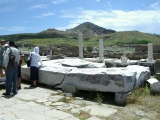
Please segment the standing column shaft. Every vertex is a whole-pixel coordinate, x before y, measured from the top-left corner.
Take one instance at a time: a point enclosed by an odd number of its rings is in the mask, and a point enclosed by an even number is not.
[[[78,33],[79,38],[78,36],[79,48],[79,59],[83,59],[83,46],[82,33],[80,33],[82,32]]]
[[[103,47],[103,39],[99,39],[99,61],[104,62],[104,53],[103,50],[104,52]]]
[[[148,62],[153,62],[153,47],[152,43],[148,43]]]
[[[50,56],[52,56],[52,50],[50,50]]]

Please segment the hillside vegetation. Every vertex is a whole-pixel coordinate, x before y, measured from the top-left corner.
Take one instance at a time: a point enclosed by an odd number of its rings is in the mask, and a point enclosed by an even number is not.
[[[0,36],[0,39],[13,40],[20,44],[23,42],[23,43],[27,44],[31,44],[35,46],[45,46],[61,44],[68,44],[78,46],[78,32],[82,32],[83,34],[83,43],[84,47],[89,46],[98,46],[98,40],[102,38],[104,41],[104,46],[111,45],[115,45],[119,44],[123,45],[128,44],[148,44],[146,43],[160,44],[160,35],[154,34],[145,33],[137,31],[127,31],[117,32],[113,30],[103,28],[92,23],[86,22],[87,23],[83,23],[72,29],[69,29],[65,31],[59,31],[61,30],[53,29],[51,28],[38,33],[29,33],[25,34],[21,33],[22,34],[16,34]]]

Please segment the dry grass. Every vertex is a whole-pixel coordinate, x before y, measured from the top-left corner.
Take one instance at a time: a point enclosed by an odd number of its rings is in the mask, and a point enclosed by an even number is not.
[[[151,92],[149,87],[147,86],[143,86],[145,87],[141,87],[132,91],[132,94],[128,97],[126,105],[122,106],[116,106],[118,105],[114,102],[114,95],[110,93],[86,92],[85,93],[81,92],[78,94],[82,93],[82,96],[87,100],[96,101],[94,102],[105,104],[110,104],[114,106],[118,109],[118,112],[113,115],[110,116],[106,118],[102,118],[105,120],[139,120],[143,118],[149,119],[152,120],[160,120],[160,96],[158,95],[153,95]],[[80,120],[85,120],[88,116],[87,117],[85,115],[87,113],[81,113],[81,116],[82,119]],[[141,115],[143,116],[137,114],[138,111],[142,111],[144,114],[145,115]],[[82,117],[83,116],[85,116],[85,117]]]
[[[151,94],[150,88],[147,86],[143,87],[137,89],[132,92],[132,93],[128,98],[127,103],[125,107],[126,110],[123,111],[125,115],[125,111],[130,115],[133,117],[129,119],[132,120],[139,120],[141,118],[146,118],[154,120],[160,120],[160,96],[158,94],[156,95]],[[134,113],[137,111],[140,110],[144,112],[146,114],[143,116],[139,116]],[[125,116],[124,119],[122,116],[122,120],[123,119],[125,120]],[[128,112],[126,111],[127,109],[128,111]],[[128,116],[127,114],[126,116]]]

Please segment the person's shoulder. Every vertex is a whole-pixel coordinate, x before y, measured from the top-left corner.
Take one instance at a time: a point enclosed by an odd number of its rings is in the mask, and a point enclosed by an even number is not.
[[[35,54],[35,52],[30,52],[30,54]]]
[[[35,52],[31,52],[30,55],[31,56],[36,56],[36,53]]]
[[[16,48],[14,47],[9,47],[10,49],[15,50],[18,52],[20,51]]]
[[[4,50],[5,48],[4,44],[2,47],[1,45],[1,49]]]

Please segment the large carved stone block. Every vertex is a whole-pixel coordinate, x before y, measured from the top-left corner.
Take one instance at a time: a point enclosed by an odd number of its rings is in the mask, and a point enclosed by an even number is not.
[[[76,91],[76,89],[80,90],[97,91],[108,92],[112,92],[117,93],[118,96],[120,95],[124,99],[129,92],[136,88],[140,85],[144,83],[144,81],[150,78],[150,72],[149,67],[140,66],[136,65],[130,65],[126,67],[121,67],[117,68],[115,67],[109,68],[105,68],[104,69],[105,63],[97,63],[89,62],[84,60],[76,59],[61,59],[57,60],[43,61],[43,65],[44,66],[40,67],[39,74],[39,80],[38,82],[52,86],[56,86],[63,89],[64,90],[68,90],[74,92]],[[30,72],[29,67],[28,69],[26,65],[22,67],[22,78],[25,80],[29,80]],[[116,97],[117,101],[121,102],[121,100],[119,100],[119,97]],[[67,86],[72,86],[72,89],[68,89]]]

